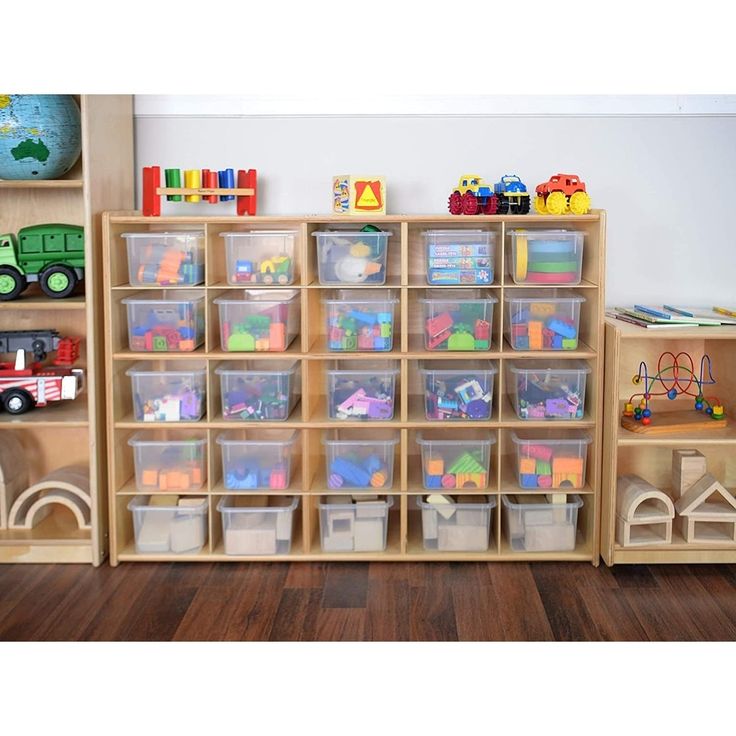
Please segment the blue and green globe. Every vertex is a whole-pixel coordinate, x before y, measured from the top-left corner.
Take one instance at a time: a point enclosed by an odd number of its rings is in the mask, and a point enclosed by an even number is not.
[[[72,95],[0,95],[0,178],[17,180],[54,179],[61,177],[73,167],[81,153],[81,121],[79,109]]]

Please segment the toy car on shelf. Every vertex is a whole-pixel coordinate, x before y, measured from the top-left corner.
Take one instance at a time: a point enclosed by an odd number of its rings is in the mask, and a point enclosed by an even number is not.
[[[494,186],[494,192],[498,198],[497,213],[502,215],[509,214],[527,214],[530,209],[530,198],[526,186],[517,175],[513,175],[505,174]]]
[[[590,198],[586,190],[586,186],[577,175],[559,173],[536,187],[535,210],[541,214],[561,215],[569,212],[578,215],[587,214],[590,209]]]
[[[15,300],[27,287],[30,282],[38,281],[42,291],[50,298],[63,298],[71,295],[79,282],[84,278],[85,255],[84,246],[84,230],[81,226],[58,224],[47,224],[22,228],[16,237],[12,233],[0,235],[0,301]]]
[[[449,197],[448,207],[451,215],[497,214],[499,200],[492,187],[484,183],[482,178],[476,175],[466,175],[460,177],[458,185]]]

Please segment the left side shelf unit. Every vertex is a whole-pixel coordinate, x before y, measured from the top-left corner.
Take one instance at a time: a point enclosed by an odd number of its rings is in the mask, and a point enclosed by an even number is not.
[[[79,466],[89,473],[90,523],[81,529],[73,513],[62,504],[49,504],[31,529],[10,529],[8,524],[0,525],[0,563],[91,563],[98,567],[108,554],[106,485],[105,448],[102,284],[101,211],[132,207],[134,196],[133,129],[132,95],[83,95],[75,97],[81,110],[82,154],[73,168],[62,179],[31,181],[0,180],[0,233],[15,233],[29,225],[59,223],[84,226],[85,240],[85,279],[74,296],[63,299],[48,299],[34,283],[18,299],[0,303],[0,330],[56,329],[62,336],[81,337],[80,359],[75,366],[83,368],[85,388],[76,400],[59,402],[16,416],[0,411],[0,443],[10,432],[23,448],[28,467],[28,486],[34,485],[53,472],[67,466]],[[0,493],[4,483],[0,477]]]

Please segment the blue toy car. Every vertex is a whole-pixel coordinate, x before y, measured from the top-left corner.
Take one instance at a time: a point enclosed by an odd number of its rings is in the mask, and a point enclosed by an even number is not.
[[[498,198],[498,206],[497,210],[498,214],[527,214],[530,210],[530,197],[526,186],[517,175],[507,175],[502,176],[500,181],[494,184],[494,192]]]

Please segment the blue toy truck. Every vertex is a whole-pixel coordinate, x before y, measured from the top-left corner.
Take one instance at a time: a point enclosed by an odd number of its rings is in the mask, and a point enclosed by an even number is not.
[[[497,213],[502,215],[509,214],[528,214],[530,210],[530,197],[526,186],[517,175],[507,175],[502,176],[500,181],[494,184],[494,192],[498,199]]]

